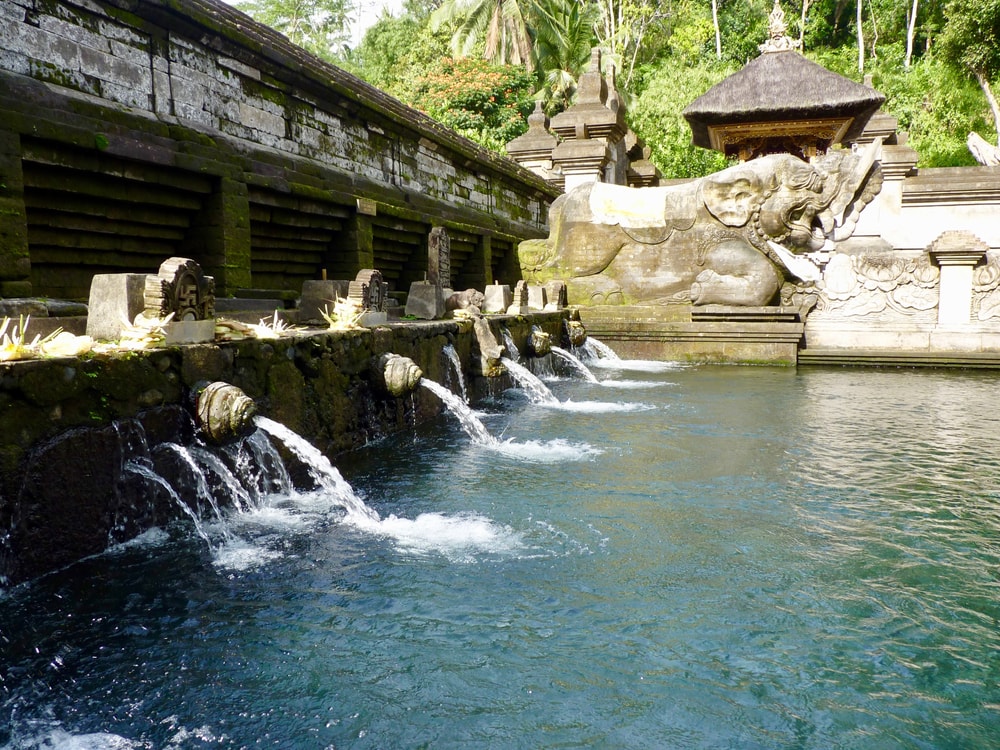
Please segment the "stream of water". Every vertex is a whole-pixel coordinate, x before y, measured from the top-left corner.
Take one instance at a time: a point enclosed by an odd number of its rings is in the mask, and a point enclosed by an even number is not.
[[[561,378],[548,383],[560,403],[591,403],[587,410],[545,407],[512,393],[476,406],[488,440],[473,441],[452,414],[329,463],[313,456],[315,489],[294,490],[275,480],[264,493],[249,489],[241,511],[223,510],[231,537],[219,535],[211,507],[201,518],[206,541],[187,519],[0,596],[0,748],[71,750],[173,748],[830,748],[993,748],[1000,736],[1000,418],[994,410],[995,374],[892,370],[669,367],[610,360],[597,368],[601,384]],[[278,425],[265,424],[267,439],[309,453]],[[626,373],[649,387],[614,389],[603,384]]]

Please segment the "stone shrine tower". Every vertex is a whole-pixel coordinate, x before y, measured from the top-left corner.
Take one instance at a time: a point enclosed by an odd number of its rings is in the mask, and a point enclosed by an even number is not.
[[[658,173],[649,160],[649,151],[625,124],[625,107],[615,86],[614,73],[606,77],[601,73],[601,51],[594,47],[588,70],[580,77],[575,104],[549,120],[538,102],[534,113],[528,118],[529,130],[506,145],[508,155],[526,168],[567,191],[580,184],[595,182],[623,185],[645,186],[658,184]]]

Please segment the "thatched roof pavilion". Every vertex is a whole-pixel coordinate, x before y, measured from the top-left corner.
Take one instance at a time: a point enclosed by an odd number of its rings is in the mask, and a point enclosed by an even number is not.
[[[739,71],[711,88],[687,107],[683,113],[692,130],[694,144],[746,160],[769,153],[793,153],[805,158],[823,153],[836,143],[853,140],[860,135],[869,119],[885,100],[885,96],[871,88],[834,73],[802,56],[795,48],[797,42],[786,37],[782,11],[776,0],[771,17],[770,40],[761,46],[762,54]]]

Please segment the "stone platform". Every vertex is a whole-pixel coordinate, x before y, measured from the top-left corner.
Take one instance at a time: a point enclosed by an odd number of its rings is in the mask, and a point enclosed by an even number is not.
[[[803,338],[804,325],[796,308],[768,307],[744,307],[667,305],[663,306],[643,306],[583,307],[579,309],[580,318],[590,334],[610,346],[622,357],[629,358],[700,363],[796,365],[798,350]]]

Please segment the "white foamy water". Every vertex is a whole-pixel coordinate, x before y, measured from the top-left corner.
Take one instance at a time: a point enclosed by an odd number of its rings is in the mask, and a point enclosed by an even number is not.
[[[522,547],[522,535],[511,528],[497,523],[486,517],[472,513],[449,515],[437,513],[423,513],[412,519],[402,518],[392,515],[378,521],[365,517],[349,517],[346,521],[367,532],[392,539],[398,550],[404,553],[421,556],[440,554],[454,562],[473,562],[478,554],[504,554],[516,551]]]
[[[574,401],[568,400],[554,404],[543,404],[547,408],[571,412],[584,413],[604,413],[644,411],[654,409],[652,405],[641,403],[590,401]]]
[[[641,360],[611,359],[600,358],[602,359],[589,359],[586,364],[591,368],[610,369],[654,373],[661,373],[681,370],[685,368],[684,363]]]
[[[516,441],[511,439],[494,446],[495,450],[505,456],[516,459],[536,463],[561,463],[590,460],[604,452],[602,449],[594,447],[588,444],[573,443],[562,439],[557,439],[545,441]]]
[[[607,379],[599,381],[601,386],[612,388],[627,389],[641,389],[661,387],[672,384],[661,381],[623,379]]]
[[[138,742],[110,733],[102,733],[72,734],[61,728],[51,728],[31,737],[14,739],[12,743],[4,746],[0,750],[134,750],[149,748],[147,744]]]
[[[237,537],[219,546],[213,553],[212,562],[215,567],[232,571],[244,571],[257,569],[271,562],[284,556],[282,552],[265,545],[265,540],[247,540]]]
[[[589,382],[598,383],[597,379],[586,365],[577,357],[568,351],[556,346],[552,346],[551,351],[565,362],[576,372]]]
[[[145,531],[133,538],[124,542],[115,545],[109,548],[109,552],[113,552],[117,550],[137,548],[146,548],[151,549],[162,545],[169,541],[170,535],[164,530],[158,527],[154,527]]]

